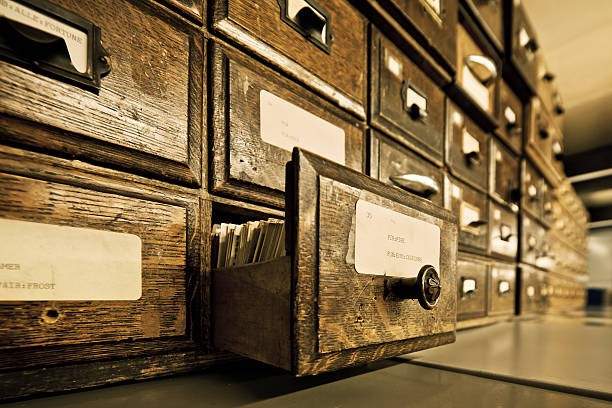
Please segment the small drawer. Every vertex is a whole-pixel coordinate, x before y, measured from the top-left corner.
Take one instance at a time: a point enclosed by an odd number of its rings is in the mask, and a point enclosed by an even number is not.
[[[551,139],[551,155],[550,162],[553,169],[557,174],[557,179],[563,179],[565,174],[564,169],[563,158],[564,160],[565,150],[563,140],[563,135],[559,132],[555,132]]]
[[[212,102],[213,116],[213,134],[211,158],[212,183],[211,188],[213,192],[230,195],[280,207],[284,205],[283,195],[285,179],[284,169],[291,156],[291,149],[295,146],[300,146],[358,171],[364,171],[365,155],[365,134],[363,125],[344,112],[268,68],[232,49],[214,43],[212,52],[213,66]]]
[[[524,159],[522,165],[522,177],[521,208],[528,211],[533,217],[539,217],[542,199],[541,187],[542,181],[542,177],[528,161]]]
[[[426,48],[429,53],[443,59],[441,60],[454,71],[456,67],[456,28],[458,13],[458,2],[454,0],[378,0],[379,3],[390,6],[399,12],[402,18],[410,22],[403,27],[414,26],[419,33],[414,37],[421,40],[422,46]]]
[[[563,129],[563,117],[565,110],[564,105],[555,80],[555,75],[548,68],[542,54],[538,52],[538,77],[537,92],[547,110],[551,113],[558,128]]]
[[[514,153],[521,154],[522,148],[524,129],[524,120],[523,111],[524,107],[522,102],[505,81],[501,81],[501,105],[499,122],[500,126],[497,129],[497,133],[504,142],[511,147]]]
[[[489,242],[490,252],[492,256],[499,256],[511,259],[515,259],[517,254],[519,237],[518,230],[518,215],[510,209],[505,206],[499,204],[492,200],[488,201],[490,206],[489,213],[490,218],[489,227]]]
[[[519,304],[520,304],[520,314],[528,314],[541,313],[546,310],[547,296],[543,296],[543,288],[548,286],[545,273],[529,266],[525,265],[520,267],[521,273]]]
[[[511,50],[510,55],[513,63],[522,75],[524,79],[534,91],[537,89],[537,78],[538,66],[537,55],[541,53],[535,31],[528,18],[525,10],[519,2],[514,1],[512,7],[512,17],[511,34],[509,37],[512,43],[505,49]]]
[[[498,50],[503,52],[504,32],[503,9],[502,0],[465,0],[466,5],[471,9],[475,15],[481,22],[483,27],[491,41],[494,43]]]
[[[203,34],[180,18],[150,1],[130,2],[114,0],[87,1],[63,0],[56,3],[65,11],[48,11],[56,6],[48,1],[36,1],[42,14],[51,21],[61,21],[66,13],[99,27],[100,32],[93,31],[86,39],[93,44],[100,38],[95,52],[84,50],[86,56],[101,53],[102,43],[109,56],[100,55],[85,72],[94,72],[94,66],[102,60],[111,62],[103,71],[111,70],[99,80],[99,89],[92,83],[75,85],[69,80],[59,80],[60,74],[49,76],[0,61],[0,98],[2,103],[0,123],[5,141],[39,150],[52,151],[75,158],[101,163],[158,178],[169,179],[192,185],[200,185],[202,178],[203,112],[202,97],[205,74]],[[66,48],[66,53],[32,46],[32,50],[41,49],[42,55],[31,55],[34,66],[49,66],[38,59],[73,65]],[[76,66],[87,63],[74,55]],[[0,40],[2,53],[6,52],[4,40]],[[15,41],[25,41],[14,31]],[[75,67],[62,72],[77,71]],[[22,62],[29,68],[26,57]]]
[[[500,72],[500,65],[497,59],[493,58],[491,54],[478,44],[472,35],[463,24],[458,24],[457,33],[457,65],[456,82],[471,99],[476,106],[493,118],[497,116],[498,87]]]
[[[425,198],[442,208],[444,202],[444,173],[441,169],[400,144],[378,132],[370,129],[370,176],[414,194]]]
[[[488,299],[488,315],[510,314],[514,314],[515,306],[516,274],[516,268],[515,264],[493,263],[490,268]]]
[[[266,262],[213,270],[211,284],[213,340],[216,347],[247,356],[291,371],[298,376],[315,374],[452,342],[455,338],[456,304],[456,218],[446,210],[373,179],[296,148],[287,170],[287,191],[285,211],[288,255]]]
[[[478,191],[459,181],[446,175],[445,180],[445,207],[458,217],[459,223],[459,234],[458,241],[460,249],[466,249],[486,254],[488,241],[488,228],[489,220],[487,200],[486,194]]]
[[[421,69],[418,65],[373,27],[372,31],[371,56],[372,65],[370,106],[372,114],[372,124],[392,135],[438,164],[442,164],[443,156],[444,120],[445,111],[444,104],[444,93]]]
[[[553,224],[554,219],[553,204],[554,198],[553,189],[549,183],[544,179],[542,177],[541,182],[540,190],[542,195],[542,204],[540,214],[540,219],[544,225],[549,226]]]
[[[487,170],[488,164],[489,135],[485,132],[452,103],[449,98],[448,103],[448,115],[447,120],[449,124],[448,128],[446,148],[446,161],[454,175],[485,191],[487,190],[488,174]]]
[[[478,260],[467,258],[459,258],[457,261],[457,320],[462,320],[479,317],[483,317],[486,313],[487,285],[487,264]]]
[[[529,105],[529,128],[527,136],[527,142],[528,152],[534,160],[540,164],[540,167],[548,167],[552,156],[552,140],[561,138],[557,130],[548,113],[542,104],[540,98],[534,97]]]
[[[490,175],[489,191],[492,196],[508,204],[517,208],[520,201],[519,163],[519,159],[508,149],[494,138],[491,138]]]
[[[547,233],[543,226],[534,218],[524,213],[522,214],[521,229],[521,261],[527,263],[540,266],[543,263],[547,261],[544,259],[550,255],[550,248],[547,237]]]
[[[214,30],[228,37],[254,53],[258,54],[269,63],[286,72],[326,98],[365,119],[365,106],[367,86],[366,53],[367,20],[346,0],[241,0],[217,0],[215,5],[212,18]]]

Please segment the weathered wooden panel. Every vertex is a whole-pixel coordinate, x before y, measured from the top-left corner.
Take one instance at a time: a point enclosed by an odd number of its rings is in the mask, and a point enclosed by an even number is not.
[[[512,209],[498,203],[491,199],[489,201],[490,205],[489,214],[489,246],[491,255],[497,257],[502,257],[515,260],[517,255],[519,238],[518,219],[518,213]]]
[[[523,136],[525,128],[523,111],[524,107],[522,102],[505,81],[501,80],[500,92],[501,106],[499,114],[499,125],[497,133],[506,144],[517,154],[521,154],[523,141]]]
[[[13,143],[41,149],[49,149],[75,157],[111,164],[137,172],[144,172],[158,178],[169,178],[191,184],[200,184],[201,178],[204,51],[202,34],[158,6],[140,2],[106,0],[102,1],[56,0],[59,6],[69,9],[100,27],[105,49],[111,54],[112,70],[101,82],[101,89],[94,93],[4,62],[0,62],[0,111],[3,127],[0,137]]]
[[[180,12],[186,14],[197,22],[201,24],[206,21],[207,0],[157,0],[163,3],[167,3],[170,7],[175,8]]]
[[[516,289],[516,264],[495,263],[491,265],[490,269],[487,313],[490,315],[507,314],[514,314]]]
[[[487,264],[476,259],[468,257],[464,254],[457,261],[457,319],[460,320],[484,316],[486,312],[487,298]]]
[[[488,202],[486,194],[472,188],[466,184],[448,176],[445,179],[445,207],[458,217],[459,223],[459,231],[458,240],[460,249],[481,253],[486,253],[488,247],[489,237],[489,213]]]
[[[504,36],[503,0],[464,0],[467,6],[471,8],[476,16],[481,22],[483,28],[487,33],[490,39],[495,45],[499,49],[503,52]]]
[[[495,138],[491,138],[490,161],[489,193],[494,197],[510,205],[518,207],[520,203],[520,195],[521,189],[519,177],[519,158],[513,154],[499,142]]]

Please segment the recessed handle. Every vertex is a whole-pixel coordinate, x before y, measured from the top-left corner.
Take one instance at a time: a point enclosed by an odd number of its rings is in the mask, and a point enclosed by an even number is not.
[[[494,62],[491,58],[485,56],[479,55],[469,55],[464,58],[465,64],[480,82],[487,87],[494,83],[498,75],[497,68]]]
[[[461,298],[472,298],[476,296],[478,290],[477,283],[476,279],[469,277],[461,277]]]
[[[416,278],[389,278],[385,280],[385,289],[384,298],[409,299],[417,299],[422,307],[427,310],[433,309],[438,303],[439,298],[441,294],[442,288],[440,276],[434,267],[430,265],[425,265],[420,270]]]
[[[479,151],[470,151],[472,152],[464,153],[464,154],[466,161],[469,165],[475,166],[479,166],[481,163],[482,159],[481,155]]]
[[[510,294],[511,290],[511,286],[510,281],[506,280],[500,280],[498,283],[498,296],[503,297],[504,297]]]
[[[333,35],[330,16],[326,9],[323,8],[312,0],[278,0],[281,10],[281,20],[288,24],[314,44],[329,54],[333,39]]]
[[[403,174],[405,175],[391,176],[390,179],[393,183],[402,188],[420,196],[427,198],[440,192],[440,187],[437,181],[430,177],[417,174]]]
[[[505,242],[509,242],[511,238],[515,235],[513,232],[511,227],[505,224],[501,223],[500,226],[500,234],[499,239]]]
[[[514,186],[514,182],[511,178],[508,182],[509,189],[508,187],[509,195],[509,201],[512,203],[519,203],[520,201],[520,197],[521,193],[520,192],[520,188]]]
[[[424,92],[418,89],[407,81],[404,81],[402,88],[402,98],[404,110],[408,113],[412,120],[416,121],[419,120],[424,122],[428,116],[428,99]]]
[[[555,78],[555,74],[554,74],[550,72],[545,72],[542,76],[542,80],[546,81],[547,82],[552,82]]]
[[[488,224],[488,221],[484,220],[474,220],[476,221],[472,221],[466,226],[473,228],[478,228],[480,227]]]
[[[547,139],[550,135],[550,131],[548,127],[544,126],[540,126],[539,128],[539,132],[538,132],[541,139]]]

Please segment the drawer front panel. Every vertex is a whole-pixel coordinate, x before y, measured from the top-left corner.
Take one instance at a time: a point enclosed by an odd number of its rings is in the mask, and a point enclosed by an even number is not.
[[[467,93],[480,108],[494,117],[498,111],[496,106],[499,69],[496,63],[474,40],[463,25],[458,24],[457,35],[457,68],[456,81]]]
[[[534,98],[531,103],[531,114],[533,117],[533,122],[528,137],[528,146],[534,150],[538,160],[542,161],[546,164],[548,164],[552,155],[552,142],[553,138],[558,138],[556,129],[549,115],[538,98]]]
[[[522,213],[521,251],[521,261],[541,267],[546,267],[550,251],[550,246],[548,242],[548,236],[547,232],[543,226],[534,218]]]
[[[240,54],[215,44],[213,54],[214,91],[213,106],[214,114],[213,167],[213,191],[234,195],[282,207],[285,178],[285,165],[291,158],[291,148],[294,143],[336,160],[358,171],[363,171],[364,161],[364,131],[362,125],[343,112],[271,70]]]
[[[541,280],[540,271],[523,265],[521,268],[521,286],[520,303],[521,309],[520,313],[522,314],[539,313],[542,309],[542,303],[543,299],[541,295]]]
[[[442,163],[442,156],[444,129],[444,93],[414,62],[374,28],[372,32],[371,56],[372,61],[371,90],[371,107],[373,123],[435,161]]]
[[[541,188],[542,178],[532,165],[525,160],[523,160],[522,169],[523,174],[522,177],[522,209],[526,209],[533,216],[538,216],[539,218],[542,199]]]
[[[383,135],[377,132],[371,131],[370,135],[372,144],[371,155],[372,176],[384,182],[395,186],[399,188],[406,188],[391,180],[396,177],[408,175],[411,176],[425,176],[434,182],[439,187],[439,192],[429,194],[430,190],[421,190],[421,193],[413,189],[407,189],[407,191],[424,196],[432,202],[440,206],[444,205],[443,194],[444,177],[442,169],[434,165],[398,143]]]
[[[506,264],[496,263],[491,266],[490,272],[489,285],[488,314],[514,314],[516,281],[516,266],[511,264]]]
[[[505,81],[501,81],[501,94],[500,125],[497,131],[499,135],[512,149],[515,153],[520,154],[522,150],[524,124],[523,105],[521,101],[511,89]]]
[[[259,0],[253,1],[231,0],[219,0],[214,12],[214,27],[253,51],[262,54],[265,59],[301,78],[304,82],[322,92],[328,97],[342,103],[338,96],[338,91],[350,98],[349,107],[353,110],[352,104],[363,113],[366,96],[366,19],[362,16],[345,0],[320,0],[316,2],[289,0]]]
[[[510,205],[518,206],[520,193],[519,172],[519,159],[500,143],[493,138],[491,144],[490,167],[490,194]]]
[[[554,198],[552,186],[544,179],[542,177],[541,181],[541,185],[540,189],[542,193],[542,204],[540,212],[540,219],[546,226],[550,226],[554,222],[553,202]]]
[[[511,39],[512,43],[512,58],[518,68],[525,78],[525,79],[534,90],[537,89],[537,56],[539,52],[539,46],[535,33],[521,4],[513,6],[512,29]]]
[[[490,217],[489,242],[491,254],[511,258],[516,258],[518,247],[518,215],[507,208],[498,204],[490,199],[490,208],[489,213]]]
[[[488,239],[488,228],[489,218],[486,194],[480,192],[457,180],[451,178],[447,176],[445,182],[445,207],[458,217],[459,223],[459,235],[458,240],[460,247],[467,247],[484,253],[487,249]]]
[[[481,261],[459,259],[457,262],[457,316],[458,320],[484,316],[486,311],[487,286],[486,285],[487,265]]]
[[[489,150],[489,136],[484,132],[455,106],[449,100],[448,105],[448,120],[450,124],[447,139],[447,162],[456,176],[474,184],[486,191],[487,187],[488,177],[487,169]]]
[[[187,259],[187,224],[194,213],[183,207],[90,190],[79,187],[0,173],[1,206],[0,217],[7,219],[136,235],[141,239],[142,294],[139,300],[119,301],[21,301],[0,304],[0,313],[7,324],[3,325],[0,348],[63,345],[115,341],[132,339],[137,340],[187,335],[186,305]]]
[[[137,7],[133,2],[61,0],[57,5],[72,11],[100,27],[103,44],[111,56],[111,72],[101,79],[101,89],[96,93],[44,76],[4,62],[0,62],[0,98],[3,102],[0,112],[11,116],[3,119],[4,136],[21,144],[55,150],[78,157],[84,157],[165,178],[169,177],[193,184],[201,181],[202,112],[203,78],[203,44],[202,35],[162,9],[142,2]]]
[[[503,28],[503,9],[502,0],[467,0],[467,2],[471,7],[475,9],[478,15],[482,20],[492,35],[492,37],[499,47],[503,48],[504,37]]]

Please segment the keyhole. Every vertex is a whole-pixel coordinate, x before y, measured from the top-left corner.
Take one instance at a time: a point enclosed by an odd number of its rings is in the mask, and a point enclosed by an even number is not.
[[[58,321],[60,316],[59,311],[55,309],[48,309],[43,312],[42,318],[44,322],[49,323],[54,323]]]

